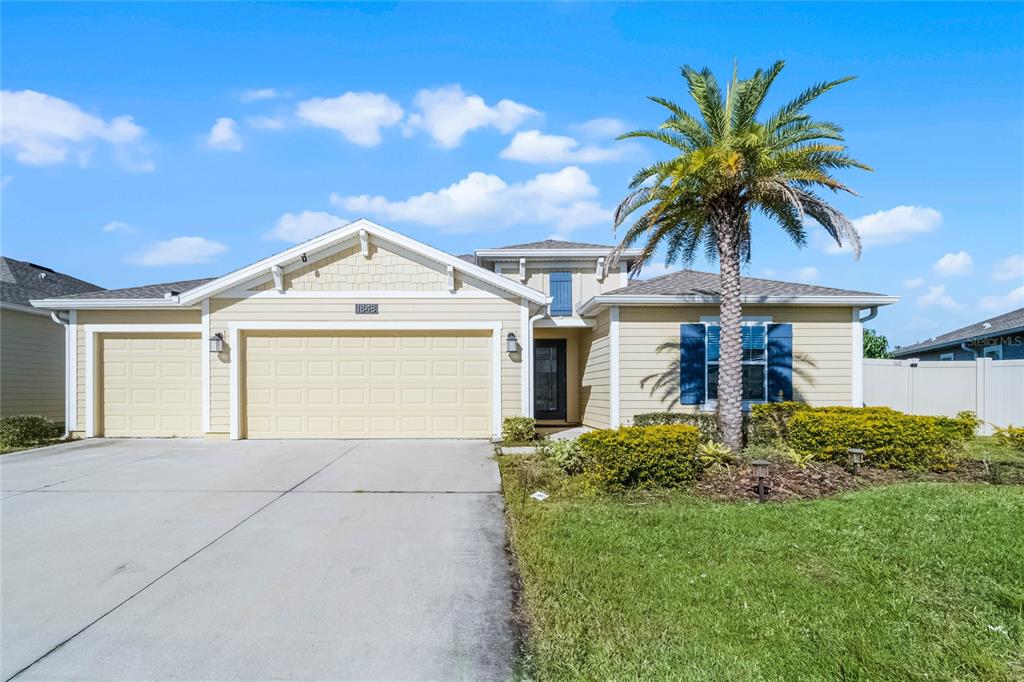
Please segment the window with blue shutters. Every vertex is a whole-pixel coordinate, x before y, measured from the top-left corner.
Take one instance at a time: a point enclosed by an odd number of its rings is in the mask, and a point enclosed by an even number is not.
[[[742,396],[745,403],[793,400],[792,373],[792,325],[745,319],[741,327],[742,343]],[[713,405],[718,396],[718,380],[720,353],[720,327],[713,323],[692,323],[680,325],[680,403],[684,405],[695,404]]]
[[[767,389],[767,334],[766,325],[761,322],[744,322],[741,328],[742,340],[742,397],[743,401],[760,402],[766,401]],[[718,388],[719,354],[720,326],[716,325],[707,325],[707,359],[706,366],[707,376],[706,383],[708,400],[716,400]]]
[[[550,293],[553,298],[550,308],[551,316],[571,316],[573,312],[572,275],[570,272],[552,272],[549,276]]]

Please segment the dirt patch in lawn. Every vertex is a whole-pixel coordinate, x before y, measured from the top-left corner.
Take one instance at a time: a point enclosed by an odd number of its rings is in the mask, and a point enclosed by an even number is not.
[[[1024,465],[1008,463],[987,463],[967,460],[956,469],[948,472],[912,472],[861,467],[856,475],[845,467],[828,463],[811,463],[801,467],[793,463],[782,461],[772,462],[767,480],[768,501],[809,500],[867,487],[917,481],[961,483],[986,483],[996,485],[1024,485]],[[697,495],[719,501],[753,501],[758,499],[757,487],[758,481],[749,465],[743,465],[711,469],[694,485]]]

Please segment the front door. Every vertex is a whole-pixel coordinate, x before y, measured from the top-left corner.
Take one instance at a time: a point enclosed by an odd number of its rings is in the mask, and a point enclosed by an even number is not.
[[[534,415],[537,420],[566,421],[566,397],[567,393],[566,378],[566,339],[544,339],[534,341]]]

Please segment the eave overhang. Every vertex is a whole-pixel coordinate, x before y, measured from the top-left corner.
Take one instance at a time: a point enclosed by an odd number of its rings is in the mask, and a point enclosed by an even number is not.
[[[745,305],[777,305],[863,307],[878,306],[894,304],[900,300],[897,296],[837,295],[813,295],[791,296],[769,295],[743,295],[740,302]],[[582,316],[592,314],[602,307],[613,306],[668,306],[691,305],[720,305],[720,297],[716,295],[640,295],[619,294],[615,295],[600,295],[590,298],[577,309]]]

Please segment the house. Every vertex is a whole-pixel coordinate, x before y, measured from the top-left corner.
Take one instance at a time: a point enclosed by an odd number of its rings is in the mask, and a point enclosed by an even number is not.
[[[66,424],[66,337],[69,332],[53,320],[50,313],[33,307],[29,301],[34,298],[51,297],[102,290],[98,286],[36,264],[0,256],[0,416],[23,415],[41,415],[56,423]]]
[[[989,358],[997,360],[1024,359],[1024,308],[1020,308],[1004,314],[936,336],[926,341],[894,349],[891,354],[896,359],[909,359],[949,361],[974,360],[980,358]]]
[[[502,418],[530,414],[549,424],[578,423],[602,428],[628,424],[636,413],[654,410],[714,408],[717,362],[717,276],[685,270],[647,281],[629,281],[627,271],[640,252],[626,249],[618,266],[606,271],[611,246],[545,241],[476,251],[471,258],[454,256],[366,220],[359,220],[221,277],[34,300],[38,308],[60,312],[77,338],[69,362],[74,394],[74,430],[85,436],[204,436],[212,438],[375,437],[500,437]],[[891,296],[747,278],[744,282],[746,395],[750,402],[790,396],[816,404],[861,404],[861,311],[897,301]]]

